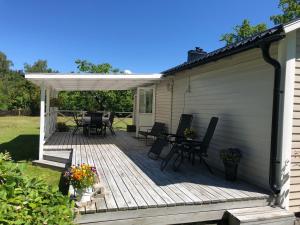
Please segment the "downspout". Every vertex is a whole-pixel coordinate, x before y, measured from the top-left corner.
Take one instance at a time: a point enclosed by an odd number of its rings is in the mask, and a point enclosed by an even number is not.
[[[274,77],[273,96],[272,119],[271,135],[270,154],[269,177],[269,184],[272,191],[275,196],[276,196],[280,193],[281,189],[277,184],[276,179],[277,170],[277,166],[280,162],[277,159],[278,151],[277,153],[278,145],[278,137],[279,123],[280,101],[280,96],[284,92],[280,90],[281,84],[281,66],[279,62],[275,59],[270,56],[270,48],[271,42],[265,42],[259,45],[262,52],[263,58],[266,62],[274,67]]]

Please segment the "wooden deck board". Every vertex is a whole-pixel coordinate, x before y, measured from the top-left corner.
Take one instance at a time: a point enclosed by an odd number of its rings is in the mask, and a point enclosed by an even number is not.
[[[109,135],[105,138],[95,136],[85,137],[79,133],[73,136],[71,133],[64,132],[62,133],[54,133],[45,144],[45,149],[54,149],[61,150],[73,148],[72,157],[72,164],[76,164],[87,163],[96,166],[99,178],[105,190],[104,199],[98,199],[95,204],[86,208],[86,213],[117,211],[164,207],[168,206],[181,207],[185,205],[203,205],[246,200],[267,199],[268,195],[262,191],[243,182],[239,182],[231,183],[226,181],[221,177],[209,174],[205,169],[199,165],[191,166],[190,163],[184,163],[179,172],[175,172],[169,167],[163,172],[160,171],[160,161],[151,160],[147,156],[148,147],[145,146],[144,143],[133,138],[125,132],[117,132],[116,136]]]

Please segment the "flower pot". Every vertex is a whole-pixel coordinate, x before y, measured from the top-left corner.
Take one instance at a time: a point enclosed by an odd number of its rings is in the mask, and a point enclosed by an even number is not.
[[[93,193],[93,191],[91,187],[90,188],[82,189],[77,189],[76,192],[75,196],[77,201],[81,203],[82,205],[82,203],[86,203],[91,201],[91,197]]]
[[[222,162],[224,163],[225,171],[225,176],[226,180],[231,181],[235,181],[237,179],[237,175],[238,163],[230,162],[226,161]]]

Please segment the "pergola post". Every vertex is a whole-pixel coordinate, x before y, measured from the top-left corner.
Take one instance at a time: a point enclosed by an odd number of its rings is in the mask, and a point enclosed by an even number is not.
[[[43,84],[41,85],[40,102],[40,128],[39,145],[39,160],[42,160],[43,158],[43,150],[45,134],[45,85]]]
[[[46,107],[45,112],[46,110],[45,121],[45,138],[48,138],[50,135],[50,95],[51,91],[50,88],[47,88],[46,91]]]

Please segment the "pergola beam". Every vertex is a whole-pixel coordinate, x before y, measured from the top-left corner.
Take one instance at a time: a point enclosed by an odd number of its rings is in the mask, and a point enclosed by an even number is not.
[[[162,78],[162,74],[134,74],[136,75],[120,74],[110,75],[104,74],[26,74],[25,78],[39,86],[44,85],[48,88],[58,91],[82,91],[105,90],[103,91],[112,90],[125,90],[134,89],[138,87],[152,85],[157,82],[159,82]]]
[[[40,128],[39,145],[39,160],[42,160],[43,158],[43,150],[45,134],[45,91],[46,93],[45,85],[43,84],[41,85],[40,104]]]

